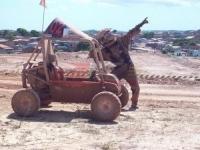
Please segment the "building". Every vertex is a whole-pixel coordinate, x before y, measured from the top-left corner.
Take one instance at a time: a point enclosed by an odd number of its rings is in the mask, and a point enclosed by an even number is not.
[[[163,36],[163,31],[154,31],[154,38],[158,39],[156,38],[162,38]]]
[[[0,44],[6,44],[4,43],[8,42],[8,40],[1,38],[0,39]]]
[[[3,44],[0,44],[0,54],[9,54],[14,52],[14,49],[13,48]]]
[[[187,56],[187,53],[183,51],[179,50],[178,50],[174,52],[174,55],[177,56]]]
[[[162,50],[166,45],[166,41],[160,40],[162,39],[151,39],[153,40],[149,40],[146,44],[146,47],[151,47],[153,49]]]
[[[32,53],[37,47],[38,46],[38,42],[31,42],[33,43],[29,43],[25,45],[22,45],[22,52],[25,53]]]
[[[14,41],[13,39],[14,45],[27,45],[30,41],[30,39],[15,39]]]
[[[78,40],[74,40],[70,39],[71,40],[67,39],[68,40],[65,39],[63,40],[56,40],[52,43],[54,43],[54,46],[55,50],[60,51],[70,51],[68,52],[72,51],[75,51],[79,42]]]
[[[189,50],[189,55],[193,57],[200,57],[200,50]]]

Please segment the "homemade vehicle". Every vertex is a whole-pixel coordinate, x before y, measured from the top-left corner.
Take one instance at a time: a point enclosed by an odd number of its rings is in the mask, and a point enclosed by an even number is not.
[[[87,72],[88,71],[81,71],[77,70],[69,72],[65,72],[59,65],[57,61],[56,56],[53,50],[51,37],[48,35],[43,35],[37,47],[33,52],[27,62],[24,64],[22,74],[22,84],[24,89],[22,89],[15,93],[12,99],[12,107],[15,113],[20,116],[25,116],[25,117],[34,115],[40,108],[47,106],[52,102],[71,103],[85,103],[91,105],[91,111],[94,119],[101,121],[112,121],[116,119],[119,115],[122,107],[123,107],[127,104],[129,97],[126,87],[121,84],[117,77],[113,75],[108,73],[104,64],[101,51],[101,47],[98,42],[94,39],[83,33],[78,32],[82,39],[90,44],[90,47],[94,52],[96,66],[95,70]],[[83,75],[86,73],[90,75],[87,78]],[[38,56],[42,53],[42,61]]]

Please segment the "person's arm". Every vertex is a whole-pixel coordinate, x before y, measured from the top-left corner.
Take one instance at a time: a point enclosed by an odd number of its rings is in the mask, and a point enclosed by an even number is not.
[[[138,35],[141,31],[141,29],[140,29],[143,25],[148,23],[148,21],[146,17],[140,24],[136,25],[133,29],[129,30],[129,32],[123,36],[121,37],[122,43],[123,41],[124,46],[127,46],[127,48],[132,38]]]

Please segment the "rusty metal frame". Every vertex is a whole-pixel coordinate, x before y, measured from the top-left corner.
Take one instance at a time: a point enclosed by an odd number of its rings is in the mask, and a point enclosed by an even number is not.
[[[43,67],[45,72],[45,76],[46,80],[40,79],[42,78],[37,77],[37,79],[44,82],[44,83],[48,83],[50,81],[49,76],[47,65],[48,61],[48,55],[53,52],[54,53],[51,43],[52,42],[52,38],[48,35],[43,35],[40,41],[39,41],[38,45],[34,50],[27,61],[23,66],[23,69],[22,74],[25,73],[25,74],[29,72],[29,74],[31,73],[27,70],[34,70],[34,68],[32,68],[33,62],[37,62],[37,59],[40,54],[44,55],[43,56]],[[106,74],[107,72],[103,59],[102,53],[101,51],[101,47],[98,42],[94,39],[82,39],[80,40],[85,41],[89,43],[91,48],[94,52],[94,59],[96,63],[97,67],[97,70],[99,74],[101,82],[104,82],[104,79],[103,74]],[[27,76],[26,74],[25,76]]]

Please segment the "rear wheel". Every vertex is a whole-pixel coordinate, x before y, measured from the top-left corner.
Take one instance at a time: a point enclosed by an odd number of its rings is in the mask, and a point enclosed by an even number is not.
[[[94,119],[101,121],[112,121],[116,119],[119,115],[121,111],[121,103],[118,97],[114,94],[110,92],[101,92],[94,96],[94,97],[91,104],[91,109]]]
[[[30,89],[24,89],[22,90],[21,90],[15,93],[13,97],[12,96],[12,100],[11,104],[14,111],[17,115],[27,117],[27,116],[31,116],[33,115],[39,110],[40,106],[40,99],[38,95],[34,90]]]
[[[122,85],[121,88],[121,96],[119,97],[121,102],[122,108],[126,106],[128,102],[129,98],[129,93],[126,87],[124,86],[126,85]]]

